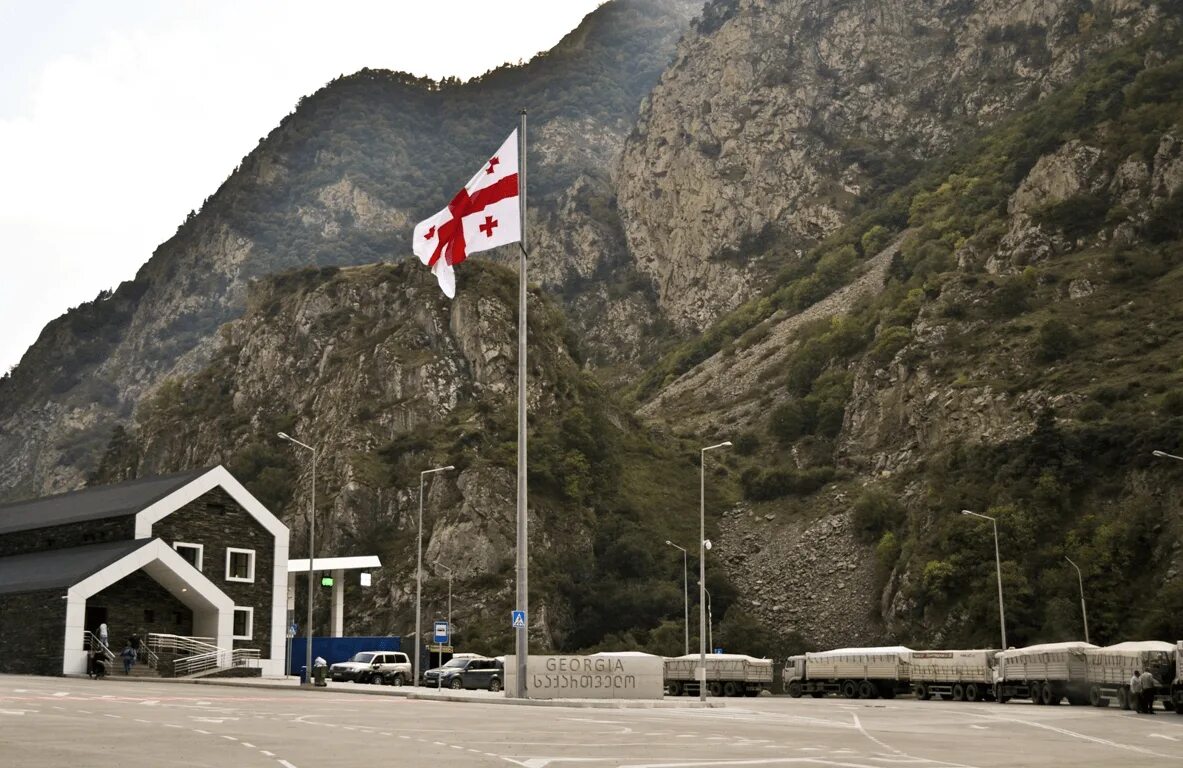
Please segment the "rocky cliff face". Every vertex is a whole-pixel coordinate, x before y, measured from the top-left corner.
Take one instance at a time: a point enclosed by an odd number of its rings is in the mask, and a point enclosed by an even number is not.
[[[194,372],[210,359],[218,326],[242,313],[251,280],[306,265],[340,266],[410,258],[409,235],[413,222],[437,210],[513,125],[505,104],[527,107],[531,113],[533,279],[572,299],[572,318],[590,330],[585,348],[608,364],[637,357],[638,344],[620,345],[634,333],[606,333],[607,319],[626,328],[652,312],[652,301],[633,289],[628,300],[615,303],[608,282],[629,286],[631,272],[613,206],[612,178],[619,150],[640,100],[665,65],[696,3],[685,0],[626,0],[599,9],[549,53],[524,66],[503,68],[469,83],[435,83],[396,73],[362,70],[304,99],[167,243],[160,246],[133,281],[52,323],[10,376],[0,380],[0,499],[47,493],[80,486],[115,424],[125,423],[143,396],[167,378]]]
[[[959,140],[1055,90],[1079,71],[1083,62],[1151,28],[1161,14],[1154,3],[1123,0],[1082,5],[1074,0],[1019,2],[1014,0],[823,3],[812,0],[724,0],[709,3],[697,28],[680,43],[676,58],[648,99],[622,157],[619,199],[629,245],[638,267],[656,283],[661,309],[681,328],[700,329],[753,294],[781,264],[761,257],[760,241],[771,233],[784,233],[802,250],[830,234],[878,193],[906,182],[925,161],[943,155]]]

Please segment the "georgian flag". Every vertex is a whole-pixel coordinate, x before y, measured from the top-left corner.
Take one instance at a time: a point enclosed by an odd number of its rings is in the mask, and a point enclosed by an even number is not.
[[[455,294],[455,278],[453,267],[466,259],[467,255],[521,240],[518,175],[518,133],[516,128],[497,151],[443,210],[418,224],[414,230],[413,251],[423,263],[430,266],[445,294],[451,299]]]

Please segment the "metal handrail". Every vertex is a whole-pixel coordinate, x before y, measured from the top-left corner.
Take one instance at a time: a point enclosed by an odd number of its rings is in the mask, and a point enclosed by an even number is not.
[[[174,673],[179,677],[190,676],[213,670],[218,670],[236,667],[251,667],[256,666],[261,654],[258,649],[240,648],[231,650],[221,649],[177,659],[174,664]]]
[[[165,651],[194,654],[201,654],[219,650],[217,645],[213,643],[214,638],[181,636],[173,634],[149,633],[148,638],[148,646],[158,651]]]
[[[89,647],[101,650],[106,661],[114,662],[115,654],[107,645],[103,643],[101,639],[90,630],[85,631],[84,639],[89,642]]]

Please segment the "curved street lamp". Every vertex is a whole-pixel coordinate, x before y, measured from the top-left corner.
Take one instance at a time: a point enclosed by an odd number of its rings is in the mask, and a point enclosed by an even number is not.
[[[687,550],[667,539],[666,544],[681,551],[683,555],[684,573],[684,654],[689,656],[689,637],[688,600]]]
[[[425,470],[420,472],[419,512],[418,517],[417,550],[415,632],[413,673],[415,686],[419,686],[421,642],[421,603],[423,506],[425,477],[429,474],[446,471],[454,470],[455,466],[449,465]]]
[[[280,439],[312,452],[311,501],[309,512],[309,565],[307,587],[306,646],[305,685],[312,685],[313,668],[312,664],[313,614],[314,592],[313,584],[314,574],[315,538],[315,502],[317,450],[283,432],[278,432],[277,435]]]
[[[706,659],[707,628],[707,618],[705,606],[705,551],[707,547],[707,542],[705,534],[705,460],[707,451],[733,445],[729,440],[720,443],[702,448],[700,454],[700,571],[699,576],[700,596],[700,670],[699,693],[700,701],[705,701],[707,680]]]
[[[1001,631],[1002,649],[1004,652],[1008,648],[1006,635],[1004,607],[1001,574],[1000,555],[998,539],[997,523],[995,518],[968,510],[962,509],[961,514],[975,517],[991,521],[993,527],[996,556],[996,562]]]
[[[1090,642],[1089,637],[1087,614],[1083,585],[1083,581],[1081,571],[1079,567],[1071,558],[1065,556],[1065,560],[1077,571],[1078,578],[1084,627],[1084,636],[1086,644]]]

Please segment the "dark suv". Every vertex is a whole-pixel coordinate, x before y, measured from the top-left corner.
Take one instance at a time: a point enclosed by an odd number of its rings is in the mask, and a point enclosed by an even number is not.
[[[496,692],[503,689],[503,663],[496,659],[480,657],[465,657],[451,659],[443,667],[427,670],[422,677],[422,684],[427,687],[440,687],[454,689],[485,689]]]

